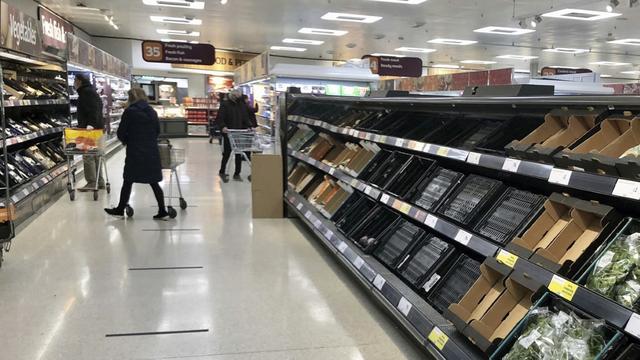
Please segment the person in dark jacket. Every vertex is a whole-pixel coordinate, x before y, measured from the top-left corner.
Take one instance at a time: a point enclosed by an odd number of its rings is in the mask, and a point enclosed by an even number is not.
[[[77,110],[78,128],[104,129],[103,106],[102,100],[91,83],[88,77],[81,74],[75,75],[74,86],[78,95]],[[83,188],[77,189],[80,191],[92,191],[97,188],[100,189],[105,189],[105,184],[99,164],[99,157],[92,155],[84,155],[83,159],[84,173],[87,184]]]
[[[228,161],[231,155],[231,147],[229,141],[228,133],[230,129],[234,130],[247,129],[254,127],[251,120],[250,109],[244,101],[240,90],[233,90],[228,94],[227,99],[221,105],[217,115],[216,121],[223,134],[223,154],[221,166],[219,171],[219,175],[225,183],[229,181],[229,177],[226,171]],[[243,181],[240,175],[242,167],[242,156],[236,153],[235,164],[235,171],[232,179],[238,181]]]
[[[126,155],[124,171],[124,180],[119,203],[117,207],[105,210],[107,214],[120,217],[124,215],[125,209],[129,202],[133,184],[137,183],[150,184],[155,196],[159,210],[157,215],[152,218],[159,220],[164,220],[169,216],[164,202],[164,195],[159,183],[163,178],[158,142],[158,138],[160,131],[160,125],[157,113],[148,103],[148,99],[142,88],[136,87],[128,91],[129,105],[123,114],[121,122],[117,132],[118,139],[126,146]]]

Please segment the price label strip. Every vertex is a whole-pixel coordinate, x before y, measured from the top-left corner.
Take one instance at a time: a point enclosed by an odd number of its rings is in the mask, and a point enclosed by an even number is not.
[[[467,246],[472,238],[472,234],[469,233],[463,230],[459,230],[455,238],[456,241],[466,246]]]
[[[354,266],[359,270],[361,269],[364,264],[364,260],[360,257],[357,257],[354,262]]]
[[[549,183],[557,184],[566,186],[569,185],[570,180],[573,172],[569,170],[568,170],[553,168],[551,172],[550,176],[548,180]]]
[[[467,162],[472,164],[479,165],[482,155],[483,154],[472,152],[468,153]]]
[[[428,214],[426,218],[424,223],[429,227],[435,229],[437,225],[438,219],[438,218],[433,215],[429,214]]]
[[[449,155],[449,150],[451,149],[444,147],[439,147],[437,151],[437,155],[441,156],[446,157]]]
[[[514,173],[517,173],[521,164],[521,160],[512,159],[510,158],[506,158],[502,168],[505,172],[506,171]]]
[[[400,207],[400,211],[404,214],[408,215],[409,214],[411,209],[411,205],[410,205],[406,203],[401,203]]]
[[[617,182],[615,187],[613,191],[613,195],[632,199],[636,200],[640,200],[640,182],[636,182],[622,179],[619,179]]]
[[[407,317],[412,307],[412,305],[406,298],[402,297],[400,300],[398,305],[397,308],[405,317]]]
[[[518,258],[517,256],[506,251],[501,249],[496,257],[497,261],[511,268],[514,268]]]
[[[386,194],[383,194],[380,200],[383,203],[387,204],[389,202],[390,198],[390,196]]]
[[[374,286],[380,291],[381,291],[386,281],[382,276],[378,274],[375,278],[373,282]]]
[[[625,328],[625,331],[630,334],[637,338],[640,338],[640,315],[634,313],[633,312]]]
[[[342,253],[346,252],[345,251],[348,247],[348,246],[343,240],[338,246],[338,250]]]
[[[437,327],[434,327],[432,331],[430,333],[428,337],[428,339],[438,350],[442,351],[444,348],[449,339],[449,337],[441,330]]]
[[[554,293],[571,302],[579,286],[568,280],[562,278],[556,275],[554,275],[551,281],[548,286],[549,290]]]

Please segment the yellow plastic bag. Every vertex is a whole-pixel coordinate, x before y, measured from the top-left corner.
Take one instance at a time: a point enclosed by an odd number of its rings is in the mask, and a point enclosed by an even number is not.
[[[104,130],[100,129],[91,129],[93,130],[74,128],[67,128],[64,130],[65,150],[85,152],[96,151],[103,149],[104,145]]]

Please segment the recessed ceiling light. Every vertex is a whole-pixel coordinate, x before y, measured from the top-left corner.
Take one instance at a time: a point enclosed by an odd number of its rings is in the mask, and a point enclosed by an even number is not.
[[[319,28],[303,28],[298,31],[299,33],[308,34],[318,35],[337,36],[342,36],[348,34],[348,31],[340,30],[321,29]]]
[[[565,19],[587,21],[593,21],[605,19],[615,17],[623,15],[619,13],[596,11],[591,10],[573,9],[563,9],[561,10],[555,11],[544,14],[542,14],[543,17],[547,17]]]
[[[536,59],[539,57],[535,56],[515,55],[501,55],[496,57],[496,58],[501,59],[522,60],[529,60]]]
[[[570,69],[571,69],[578,70],[576,69],[581,69],[581,67],[576,67],[560,65],[550,65],[545,67],[552,68]]]
[[[289,38],[285,38],[284,40],[283,38],[283,43],[295,44],[308,45],[320,45],[324,44],[324,41],[317,40],[299,39]]]
[[[437,68],[454,69],[459,69],[460,67],[461,66],[450,64],[435,64],[430,66],[433,68]]]
[[[205,1],[181,0],[143,0],[143,4],[147,5],[156,6],[175,7],[182,8],[186,8],[199,10],[204,9],[205,5]]]
[[[383,53],[372,53],[371,56],[375,56],[380,57],[380,56],[389,57],[407,57],[404,55],[393,54]]]
[[[511,35],[513,36],[526,34],[535,32],[537,30],[519,28],[507,27],[490,26],[474,30],[474,32],[480,33],[484,33],[502,35]]]
[[[628,38],[630,39],[623,39],[610,41],[607,43],[614,44],[629,45],[640,46],[640,39]]]
[[[158,34],[170,35],[174,35],[191,36],[195,37],[200,36],[200,32],[194,31],[181,30],[163,29],[157,29]]]
[[[473,64],[486,65],[495,64],[498,62],[493,61],[475,60],[463,60],[465,61],[460,61],[460,63],[467,64]]]
[[[517,73],[530,74],[530,70],[522,69],[514,69],[514,73]]]
[[[603,61],[599,61],[597,62],[593,62],[589,63],[592,65],[609,66],[621,66],[632,65],[629,63],[619,62]]]
[[[546,49],[542,51],[547,52],[564,53],[569,54],[577,54],[589,52],[589,50],[587,49],[570,48],[566,48],[558,47],[559,48]]]
[[[462,46],[469,45],[477,43],[477,41],[466,40],[452,39],[441,38],[437,38],[429,41],[427,42],[437,44],[454,45],[458,45]]]
[[[361,15],[355,14],[345,13],[329,12],[320,18],[324,20],[339,21],[353,22],[364,23],[374,23],[382,19],[382,17],[376,16]]]
[[[180,39],[171,39],[165,38],[160,40],[160,41],[165,42],[173,42],[186,43],[187,41],[188,40]]]
[[[409,47],[398,47],[400,48],[396,48],[395,51],[405,52],[420,53],[429,53],[437,51],[436,49],[423,48]]]
[[[635,70],[633,71],[626,71],[620,73],[622,74],[639,75],[640,75],[640,70]]]
[[[428,0],[369,0],[371,1],[382,2],[395,3],[400,4],[415,5],[423,3],[427,1]]]
[[[177,17],[155,16],[150,16],[150,19],[155,22],[170,23],[176,24],[195,25],[199,25],[203,24],[201,19],[197,19],[184,17]]]
[[[303,52],[308,50],[305,48],[296,47],[278,46],[271,46],[270,50],[281,51],[288,51]]]
[[[614,76],[607,74],[606,74],[602,74],[601,73],[600,78],[610,78]]]

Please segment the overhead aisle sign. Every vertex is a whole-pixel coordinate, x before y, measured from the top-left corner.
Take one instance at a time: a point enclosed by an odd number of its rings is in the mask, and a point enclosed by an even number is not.
[[[202,65],[212,65],[216,62],[215,53],[215,48],[209,44],[196,44],[177,42],[142,41],[142,50],[143,58],[146,62],[159,63],[183,64]]]

